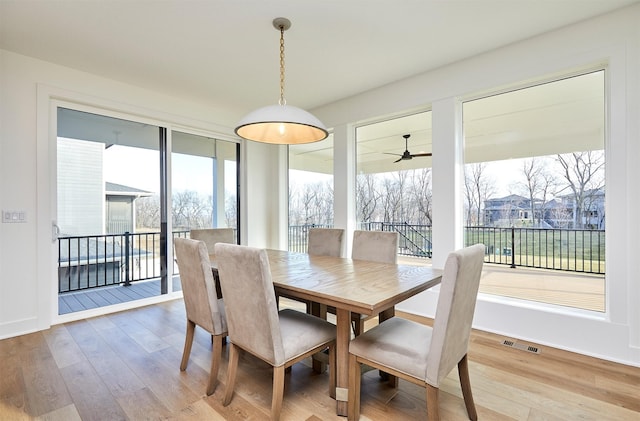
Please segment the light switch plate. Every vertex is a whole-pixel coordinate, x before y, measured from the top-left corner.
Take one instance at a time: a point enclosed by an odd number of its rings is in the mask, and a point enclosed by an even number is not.
[[[26,211],[22,210],[17,211],[13,210],[2,210],[2,223],[27,223],[27,218]]]

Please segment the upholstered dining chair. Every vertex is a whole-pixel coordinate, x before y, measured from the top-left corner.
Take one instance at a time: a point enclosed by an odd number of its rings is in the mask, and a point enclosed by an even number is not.
[[[352,253],[351,258],[355,260],[364,260],[382,263],[386,263],[397,264],[397,257],[399,237],[397,232],[393,231],[372,231],[356,230],[353,234]]]
[[[268,257],[265,250],[246,246],[219,243],[215,245],[220,280],[225,301],[230,343],[226,389],[223,404],[228,405],[232,398],[235,385],[239,354],[245,351],[273,366],[273,382],[271,416],[272,420],[279,420],[284,393],[285,369],[317,352],[329,348],[329,378],[330,396],[335,397],[336,376],[335,349],[336,326],[315,316],[290,309],[278,310]]]
[[[330,228],[310,228],[308,232],[307,254],[315,256],[326,256],[339,257],[342,255],[343,245],[344,229]],[[285,297],[297,301],[303,301],[306,305],[306,312],[311,314],[311,309],[312,303],[308,301],[304,301],[294,297]],[[321,306],[320,313],[321,317],[326,319],[326,306]]]
[[[190,230],[190,238],[193,239],[203,241],[206,245],[209,255],[214,255],[214,247],[216,243],[236,243],[234,228],[207,228],[205,229],[194,229]],[[216,288],[216,292],[219,299],[222,295],[217,277],[217,272],[215,272],[214,277]]]
[[[310,228],[308,232],[308,244],[307,251],[309,255],[341,257],[343,246],[344,229],[330,228]]]
[[[234,228],[208,228],[206,229],[194,229],[190,230],[190,238],[193,239],[202,241],[206,244],[209,254],[213,254],[215,244],[220,242],[225,243],[236,243]]]
[[[179,269],[187,320],[186,336],[180,370],[186,370],[193,342],[196,324],[212,335],[213,346],[209,379],[206,391],[207,395],[211,395],[215,391],[222,352],[222,348],[227,332],[227,325],[223,300],[217,297],[208,251],[204,242],[196,240],[183,238],[175,238],[174,245]]]
[[[397,232],[385,231],[369,231],[357,230],[353,232],[352,253],[351,258],[355,260],[364,260],[382,263],[397,264],[397,258],[399,236]],[[364,331],[364,325],[365,321],[374,316],[366,316],[353,313],[352,318],[353,331],[356,336],[360,334]]]
[[[471,420],[477,420],[477,414],[473,400],[469,376],[467,357],[469,339],[483,264],[485,247],[481,243],[450,253],[445,264],[433,327],[396,317],[387,320],[360,335],[349,343],[349,377],[348,420],[359,420],[360,411],[361,362],[426,388],[427,415],[430,421],[439,420],[439,388],[442,381],[457,363],[463,397],[468,415]]]

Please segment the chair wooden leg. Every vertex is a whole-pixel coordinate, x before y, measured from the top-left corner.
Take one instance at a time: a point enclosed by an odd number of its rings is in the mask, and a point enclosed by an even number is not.
[[[327,320],[327,305],[323,304],[320,304],[319,308],[319,312],[318,317],[322,318],[323,320]]]
[[[363,319],[360,317],[358,318],[353,320],[352,323],[353,330],[356,337],[363,333],[364,333],[364,323]]]
[[[458,364],[458,369],[460,382],[464,400],[468,415],[470,420],[475,421],[477,420],[477,414],[473,398],[470,381],[467,355],[465,354]]]
[[[440,421],[439,410],[439,388],[427,384],[426,387],[427,411],[428,419],[430,421]]]
[[[212,337],[213,339],[212,355],[211,362],[211,366],[209,380],[206,393],[208,395],[212,395],[216,389],[218,372],[219,372],[220,363],[222,351],[223,339],[224,339],[222,335],[215,335]]]
[[[271,420],[275,421],[279,420],[281,412],[284,393],[284,382],[285,366],[274,367],[273,378]]]
[[[232,343],[230,345],[228,366],[227,371],[227,382],[225,394],[223,402],[223,406],[227,406],[231,401],[235,384],[239,357],[240,349]]]
[[[307,302],[307,313],[322,318],[326,321],[327,315],[327,307],[326,305],[313,302]],[[323,373],[327,370],[327,365],[318,359],[312,356],[312,367],[315,373]],[[289,367],[287,372],[290,372],[291,367]]]
[[[187,319],[187,325],[185,341],[182,358],[180,366],[180,370],[182,371],[186,370],[191,350],[194,337],[195,327],[195,323]]]
[[[331,398],[336,399],[336,345],[334,344],[329,347],[329,394]]]
[[[348,406],[347,411],[348,421],[355,421],[359,420],[360,416],[361,383],[361,367],[355,355],[349,355],[349,378],[348,401]]]

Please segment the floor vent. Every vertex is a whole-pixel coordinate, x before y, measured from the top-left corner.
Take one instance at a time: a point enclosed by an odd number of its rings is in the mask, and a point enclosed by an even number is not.
[[[538,347],[524,344],[517,343],[516,341],[510,340],[504,340],[502,343],[503,345],[511,347],[516,349],[533,353],[538,354],[542,353]]]

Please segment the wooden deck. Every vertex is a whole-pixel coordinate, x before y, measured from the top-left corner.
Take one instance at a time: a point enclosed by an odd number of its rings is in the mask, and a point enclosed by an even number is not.
[[[133,282],[130,286],[116,285],[58,294],[58,311],[60,315],[112,305],[161,295],[160,292],[160,279]],[[173,291],[177,291],[181,290],[179,276],[175,276],[173,282]]]
[[[601,312],[605,312],[605,280],[603,275],[596,275],[518,267],[513,269],[506,265],[485,264],[479,292],[488,294]],[[59,315],[101,307],[160,295],[160,287],[159,280],[133,282],[129,287],[113,286],[59,294]],[[399,256],[399,264],[431,265],[430,259],[421,259]],[[179,276],[175,276],[173,284],[175,291],[180,290]]]
[[[605,276],[601,275],[521,267],[513,268],[507,265],[490,264],[484,263],[480,287],[480,293],[495,295],[556,305],[583,309],[601,312],[605,312]],[[418,259],[399,255],[398,262],[405,264],[431,264],[430,259]]]
[[[576,273],[526,268],[517,268],[513,269],[504,265],[484,265],[483,274],[481,279],[480,292],[490,294],[551,304],[601,312],[605,312],[605,275],[580,274]]]

